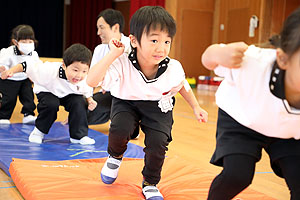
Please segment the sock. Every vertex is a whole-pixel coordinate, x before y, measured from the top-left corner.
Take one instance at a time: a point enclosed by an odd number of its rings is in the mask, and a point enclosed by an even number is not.
[[[156,186],[156,184],[151,184],[144,180],[143,181],[142,188],[146,187],[147,186]]]

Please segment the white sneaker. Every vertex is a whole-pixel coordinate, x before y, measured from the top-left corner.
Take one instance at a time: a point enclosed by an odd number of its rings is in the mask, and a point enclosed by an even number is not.
[[[30,134],[29,138],[29,142],[41,144],[45,134],[40,131],[35,127],[34,129]]]
[[[27,115],[27,116],[23,118],[23,123],[26,124],[34,124],[37,117],[36,117],[32,115]]]
[[[112,184],[116,179],[118,175],[118,173],[122,160],[116,159],[110,156],[109,156],[102,168],[101,173],[101,178],[103,182],[103,183],[108,184]]]
[[[87,136],[85,136],[80,139],[81,140],[70,138],[70,142],[76,144],[87,145],[91,144],[95,144],[95,140]]]
[[[164,199],[162,195],[159,191],[157,187],[155,186],[146,186],[142,188],[143,196],[144,194],[146,200],[162,200]]]
[[[10,124],[10,121],[7,119],[0,119],[0,124]]]

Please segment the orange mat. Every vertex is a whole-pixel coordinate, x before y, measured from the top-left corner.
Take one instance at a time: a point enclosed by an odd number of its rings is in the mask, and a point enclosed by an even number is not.
[[[141,192],[141,186],[142,178],[141,171],[144,164],[142,159],[124,159],[119,172],[119,176],[115,183],[111,185],[106,185],[102,183],[100,176],[100,171],[106,158],[94,159],[68,160],[64,161],[45,161],[14,159],[10,166],[9,171],[16,186],[26,200],[120,200],[142,200],[144,198]],[[162,173],[162,179],[158,186],[166,200],[206,200],[209,186],[215,175],[207,172],[205,170],[191,166],[184,166],[187,164],[175,158],[166,158]],[[235,198],[246,200],[254,199],[265,200],[275,200],[263,194],[248,188]]]

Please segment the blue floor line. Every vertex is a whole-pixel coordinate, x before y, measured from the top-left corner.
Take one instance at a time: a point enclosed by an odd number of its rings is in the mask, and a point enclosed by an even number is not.
[[[16,186],[10,186],[8,187],[0,187],[0,189],[5,189],[12,188],[16,188]]]
[[[7,181],[0,181],[4,183],[10,182],[14,182],[11,180]]]

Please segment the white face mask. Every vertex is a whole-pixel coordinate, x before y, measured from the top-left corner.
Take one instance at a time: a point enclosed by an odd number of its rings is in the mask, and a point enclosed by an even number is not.
[[[35,48],[34,43],[23,43],[19,42],[18,45],[19,50],[26,55],[27,55],[33,51],[34,51]]]

